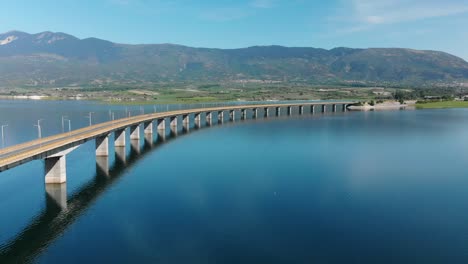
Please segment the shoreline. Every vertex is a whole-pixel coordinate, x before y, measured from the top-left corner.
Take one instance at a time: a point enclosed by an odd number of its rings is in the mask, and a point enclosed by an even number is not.
[[[381,111],[398,110],[415,109],[415,101],[408,101],[403,104],[398,103],[400,102],[389,101],[387,102],[381,103],[373,105],[370,105],[366,103],[363,105],[352,105],[348,107],[348,110],[353,111]]]

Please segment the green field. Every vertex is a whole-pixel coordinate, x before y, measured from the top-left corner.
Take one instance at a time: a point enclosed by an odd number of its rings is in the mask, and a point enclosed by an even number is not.
[[[425,109],[444,108],[468,108],[468,101],[440,101],[438,102],[418,103],[416,105],[417,108],[421,109]]]

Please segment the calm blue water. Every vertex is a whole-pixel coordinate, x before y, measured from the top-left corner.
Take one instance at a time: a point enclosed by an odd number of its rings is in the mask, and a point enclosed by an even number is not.
[[[197,129],[192,128],[188,134],[180,129],[176,135],[167,130],[165,142],[155,134],[153,138],[154,144],[140,142],[140,148],[127,148],[125,161],[111,155],[109,176],[96,169],[93,141],[87,143],[68,156],[67,207],[63,209],[45,192],[42,161],[35,161],[0,174],[0,263],[30,262],[39,263],[468,263],[468,109],[383,112],[354,112],[241,121]],[[104,106],[85,103],[73,103],[73,107],[84,113],[91,107],[102,111],[103,119],[107,111]],[[61,108],[45,110],[40,103],[35,112],[58,112]],[[35,135],[18,133],[18,139]]]

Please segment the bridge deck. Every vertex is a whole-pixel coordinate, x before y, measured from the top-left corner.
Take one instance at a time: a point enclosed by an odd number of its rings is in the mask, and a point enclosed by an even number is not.
[[[75,130],[70,132],[55,135],[5,148],[0,151],[0,172],[11,168],[35,159],[41,159],[66,149],[76,146],[100,136],[106,135],[114,131],[158,119],[174,117],[205,112],[225,111],[246,109],[263,108],[288,107],[319,105],[336,105],[351,104],[354,102],[348,101],[341,101],[339,102],[313,102],[307,103],[275,104],[246,105],[219,107],[203,108],[180,110],[156,113],[141,115],[102,123]]]

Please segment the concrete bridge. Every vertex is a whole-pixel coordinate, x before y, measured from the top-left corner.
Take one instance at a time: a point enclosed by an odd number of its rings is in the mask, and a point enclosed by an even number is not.
[[[274,115],[281,116],[283,108],[286,115],[293,115],[293,109],[297,108],[299,115],[303,115],[306,109],[310,113],[319,112],[323,113],[327,111],[336,112],[339,105],[342,111],[346,111],[348,105],[354,102],[348,101],[340,102],[318,102],[302,103],[246,105],[192,109],[172,111],[142,115],[101,123],[80,129],[16,145],[0,150],[0,172],[36,159],[45,159],[45,184],[65,183],[67,178],[66,171],[66,155],[87,141],[96,140],[96,161],[103,171],[108,171],[109,141],[110,136],[114,132],[116,154],[120,153],[122,148],[126,146],[127,131],[129,131],[129,137],[134,142],[140,140],[140,129],[144,130],[144,135],[152,135],[154,130],[165,131],[167,125],[176,132],[180,121],[184,127],[189,128],[192,121],[197,126],[201,126],[203,117],[207,125],[212,125],[212,121],[215,117],[220,123],[226,120],[235,121],[239,113],[241,120],[259,118],[259,109],[265,118],[270,117],[270,110],[274,110]]]

